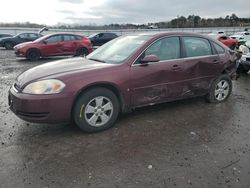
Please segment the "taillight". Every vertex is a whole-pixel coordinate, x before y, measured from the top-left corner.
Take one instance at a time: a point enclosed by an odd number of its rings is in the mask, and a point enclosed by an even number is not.
[[[88,38],[84,37],[83,40],[83,41],[88,47],[92,47],[92,43],[91,42]]]

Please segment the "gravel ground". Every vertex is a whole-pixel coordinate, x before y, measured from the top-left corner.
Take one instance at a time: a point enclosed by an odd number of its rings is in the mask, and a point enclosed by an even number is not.
[[[8,108],[7,100],[8,90],[18,74],[31,67],[58,59],[54,58],[41,60],[36,62],[30,62],[23,59],[17,59],[12,51],[0,50],[0,151],[0,187],[102,187],[113,188],[124,187],[128,188],[132,187],[141,188],[152,187],[167,188],[171,187],[186,188],[190,187],[205,188],[229,187],[236,188],[250,188],[250,75],[242,75],[239,80],[233,82],[233,91],[228,101],[220,104],[209,104],[204,102],[203,98],[199,98],[163,104],[152,107],[138,109],[134,112],[120,117],[114,128],[95,134],[87,134],[82,132],[73,125],[63,124],[51,125],[28,123],[21,120],[12,113]]]

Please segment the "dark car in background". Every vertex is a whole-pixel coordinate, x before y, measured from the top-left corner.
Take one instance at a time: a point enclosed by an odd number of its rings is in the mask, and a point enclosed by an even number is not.
[[[8,34],[0,34],[0,40],[1,38],[12,37],[12,35]]]
[[[13,49],[14,46],[18,44],[30,41],[33,41],[41,37],[43,35],[36,33],[21,33],[12,37],[7,37],[0,39],[0,47],[4,47],[9,50],[12,49]]]
[[[237,65],[236,61],[241,57],[238,52],[231,50],[216,40],[211,39],[202,35],[176,32],[177,33],[139,34],[124,36],[115,39],[95,50],[85,58],[75,58],[58,61],[38,66],[28,70],[17,77],[16,82],[12,86],[9,92],[9,101],[10,109],[18,116],[27,121],[45,123],[67,122],[74,121],[78,127],[87,132],[95,132],[104,130],[112,126],[115,122],[120,112],[126,112],[139,107],[188,98],[198,96],[203,96],[210,102],[218,103],[226,100],[229,96],[232,90],[232,83],[231,79],[235,76]]]
[[[80,35],[67,33],[53,33],[55,34],[50,34],[42,37],[32,42],[28,42],[17,45],[14,47],[15,53],[17,56],[21,57],[25,57],[30,60],[36,60],[42,57],[58,56],[73,55],[78,56],[82,55],[86,55],[92,52],[92,45],[90,40],[86,37]]]
[[[110,40],[114,40],[113,39],[118,37],[119,36],[115,33],[107,32],[103,32],[105,33],[97,33],[93,34],[88,37],[91,41],[94,47],[95,46],[100,46],[110,41]]]

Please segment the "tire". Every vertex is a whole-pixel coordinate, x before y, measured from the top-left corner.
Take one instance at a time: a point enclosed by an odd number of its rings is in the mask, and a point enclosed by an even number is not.
[[[102,131],[107,129],[113,126],[117,118],[119,113],[120,105],[117,96],[110,90],[102,87],[98,87],[89,90],[82,94],[77,100],[73,108],[73,119],[76,125],[82,130],[86,132],[92,133]]]
[[[35,61],[39,59],[40,57],[40,52],[38,50],[32,49],[33,50],[29,50],[27,53],[26,57],[28,60]]]
[[[5,41],[4,46],[7,50],[12,50],[14,46],[15,45],[11,42],[6,42]]]
[[[219,103],[225,101],[230,96],[232,89],[232,83],[231,79],[228,75],[224,74],[222,75],[221,75],[216,79],[212,82],[208,93],[206,97],[206,100],[211,103]]]
[[[83,47],[78,49],[77,50],[75,56],[85,56],[89,54],[88,50],[86,50],[88,49]]]
[[[236,46],[235,43],[231,43],[229,47],[230,49],[235,50]]]

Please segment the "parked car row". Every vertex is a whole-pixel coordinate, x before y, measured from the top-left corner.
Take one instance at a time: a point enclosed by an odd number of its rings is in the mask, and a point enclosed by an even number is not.
[[[232,35],[228,36],[222,31],[218,31],[220,32],[212,33],[208,34],[209,36],[218,40],[224,44],[225,45],[229,47],[229,48],[234,50],[234,49],[239,47],[241,45],[245,44],[245,42],[250,40],[250,32],[246,31],[242,32],[238,32]]]
[[[75,55],[73,56],[87,55],[92,52],[94,46],[100,46],[113,39],[119,36],[114,33],[110,33],[106,32],[107,33],[98,33],[91,35],[87,37],[81,35],[68,33],[56,33],[43,36],[39,33],[22,33],[15,36],[0,35],[0,36],[4,36],[0,40],[0,47],[4,47],[9,50],[14,48],[15,54],[19,57],[25,57],[30,60],[37,60],[40,58],[52,56],[56,56]],[[44,27],[41,31],[45,30]]]
[[[250,34],[249,29],[245,29],[245,31],[241,32],[236,32],[235,34],[228,36],[226,36],[224,32],[219,32],[215,34],[209,34],[209,36],[215,38],[227,46],[232,49],[237,49],[242,52],[242,56],[238,63],[239,63],[238,69],[238,73],[239,72],[249,73],[250,69],[250,51],[249,53],[250,47]]]

